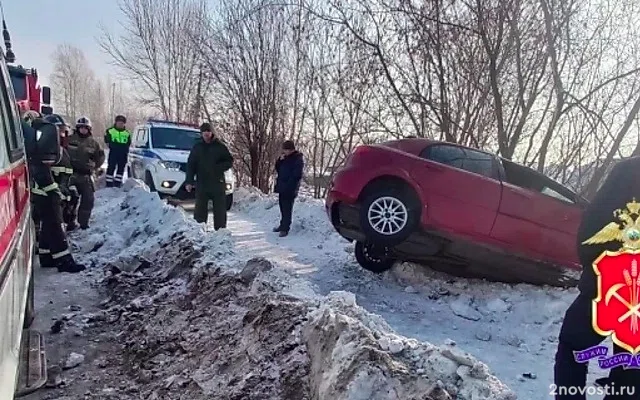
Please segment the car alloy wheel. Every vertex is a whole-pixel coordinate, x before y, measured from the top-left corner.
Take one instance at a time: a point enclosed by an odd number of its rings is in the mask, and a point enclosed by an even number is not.
[[[395,235],[403,230],[407,224],[408,220],[408,211],[405,205],[397,198],[389,196],[385,196],[379,198],[372,202],[368,209],[367,217],[370,227],[380,234],[387,236]]]

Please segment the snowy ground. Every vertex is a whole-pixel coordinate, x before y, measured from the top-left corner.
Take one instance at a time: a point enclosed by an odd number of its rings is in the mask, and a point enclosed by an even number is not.
[[[94,267],[73,280],[47,271],[37,275],[39,285],[48,289],[38,292],[38,306],[47,310],[38,317],[39,329],[51,324],[51,318],[64,320],[67,328],[52,337],[50,359],[61,360],[74,348],[88,359],[86,369],[74,369],[65,372],[74,384],[71,389],[37,393],[28,399],[78,399],[92,395],[106,371],[122,380],[121,387],[130,387],[131,371],[123,372],[127,363],[113,359],[111,370],[99,352],[116,352],[113,346],[128,337],[145,337],[135,326],[155,326],[159,323],[179,329],[179,313],[193,312],[181,310],[172,296],[181,296],[202,278],[181,285],[181,275],[170,262],[162,274],[175,274],[173,283],[137,272],[130,275],[107,273],[108,300],[98,306],[99,298],[104,297],[104,283],[91,287],[102,275],[105,264],[107,271],[127,271],[152,259],[154,267],[170,260],[167,243],[180,242],[174,235],[177,231],[190,243],[197,243],[195,251],[181,246],[181,257],[205,270],[213,266],[228,271],[240,271],[251,257],[264,257],[275,265],[266,281],[278,290],[266,294],[277,299],[283,314],[298,308],[315,309],[309,304],[329,304],[329,312],[351,321],[362,321],[381,347],[404,372],[404,379],[418,382],[429,374],[419,360],[421,341],[443,346],[437,351],[460,347],[487,364],[495,375],[517,393],[519,399],[549,399],[555,343],[562,316],[576,292],[557,289],[506,285],[450,277],[415,265],[398,265],[389,273],[377,276],[361,269],[352,257],[353,247],[333,232],[320,201],[301,198],[294,210],[294,223],[289,237],[280,238],[270,230],[277,224],[278,212],[276,199],[243,189],[236,193],[227,231],[203,232],[185,213],[164,205],[157,199],[137,187],[124,195],[116,189],[100,190],[94,215],[95,222],[90,230],[73,235],[80,259]],[[92,325],[92,312],[99,308],[112,312],[127,302],[127,317],[111,326]],[[510,397],[497,381],[482,379],[483,396],[474,399],[506,399]],[[233,306],[207,326],[232,324],[234,315],[244,306],[232,302]],[[142,348],[149,346],[131,338],[123,354],[138,360]],[[138,304],[143,286],[147,291],[145,301],[157,302],[150,311],[142,312],[128,303]],[[310,376],[319,370],[314,365],[314,338],[306,334]],[[110,398],[105,393],[124,399],[116,384],[111,380],[106,392],[90,398]],[[243,293],[243,288],[214,275],[209,278],[229,286],[227,291]],[[399,388],[425,393],[425,387],[402,385],[390,379],[397,396]],[[264,297],[262,286],[238,297],[252,299]],[[328,298],[319,298],[316,294],[326,295],[333,291],[354,292],[358,307],[354,305],[348,294],[333,294]],[[299,324],[303,331],[315,322],[325,326],[333,326],[318,317]],[[172,365],[184,365],[185,371],[192,367],[182,358],[174,358]],[[304,300],[292,308],[282,295]],[[316,390],[331,398],[357,399]],[[377,397],[362,397],[369,399],[393,399],[376,390]],[[113,288],[131,287],[132,294],[119,293]],[[369,388],[376,377],[367,370]],[[180,374],[170,375],[169,388]],[[136,385],[144,385],[136,369]],[[384,321],[365,311],[382,316]],[[401,337],[416,338],[417,343]],[[127,325],[127,319],[139,320]],[[332,383],[330,376],[321,379]],[[397,354],[411,357],[399,359]],[[152,361],[144,359],[143,366]],[[91,388],[86,381],[95,382]]]

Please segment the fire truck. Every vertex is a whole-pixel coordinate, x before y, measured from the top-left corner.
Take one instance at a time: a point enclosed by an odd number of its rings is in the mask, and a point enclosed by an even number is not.
[[[47,378],[43,336],[39,332],[29,329],[35,317],[34,302],[34,278],[33,274],[34,258],[35,232],[31,211],[28,169],[25,151],[25,142],[18,105],[31,109],[35,107],[41,108],[40,91],[37,86],[37,75],[27,70],[23,76],[20,68],[9,69],[7,60],[15,61],[3,17],[3,34],[8,52],[0,51],[0,200],[0,400],[11,400],[36,390],[45,384]],[[38,137],[48,151],[58,150],[56,145],[47,144],[58,140],[56,132],[56,138]],[[17,83],[17,89],[23,95],[17,99],[12,84]]]

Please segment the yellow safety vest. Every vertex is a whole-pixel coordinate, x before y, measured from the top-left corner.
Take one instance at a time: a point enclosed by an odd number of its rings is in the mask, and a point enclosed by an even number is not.
[[[112,143],[126,144],[129,140],[130,136],[130,134],[127,130],[119,131],[118,130],[114,128],[110,128],[108,131]]]

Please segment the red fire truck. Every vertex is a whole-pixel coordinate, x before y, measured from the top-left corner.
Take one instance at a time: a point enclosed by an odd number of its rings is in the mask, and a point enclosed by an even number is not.
[[[0,51],[0,198],[0,400],[10,400],[40,388],[46,381],[46,358],[44,352],[44,343],[41,333],[28,329],[34,318],[34,283],[33,272],[35,233],[34,226],[31,216],[29,182],[23,133],[18,105],[19,100],[24,107],[24,100],[16,99],[11,82],[20,82],[21,74],[10,74],[4,51]],[[40,102],[34,102],[34,97],[37,90],[37,81],[33,73],[24,75],[25,86],[16,89],[26,91],[27,108],[41,107]],[[3,32],[6,47],[10,50],[8,33]],[[14,60],[13,53],[8,51],[8,55]],[[6,26],[3,19],[3,27],[6,32]]]

